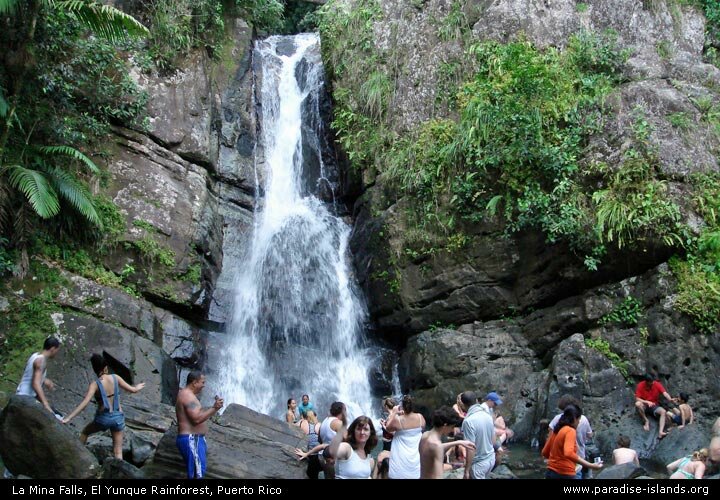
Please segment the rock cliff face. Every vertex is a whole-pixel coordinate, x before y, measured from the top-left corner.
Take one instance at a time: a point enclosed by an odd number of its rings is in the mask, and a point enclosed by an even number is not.
[[[508,234],[503,224],[491,216],[462,226],[466,243],[420,255],[405,245],[412,226],[414,204],[394,182],[382,157],[361,160],[363,188],[355,207],[356,224],[351,242],[358,276],[365,289],[379,332],[403,348],[400,363],[401,384],[428,408],[453,403],[458,392],[467,389],[500,391],[507,401],[501,411],[523,439],[535,435],[538,420],[555,414],[557,398],[565,392],[581,397],[592,422],[600,431],[621,425],[628,433],[640,423],[632,405],[634,384],[645,371],[656,373],[674,397],[680,391],[690,392],[698,410],[700,429],[708,428],[710,416],[717,414],[720,331],[700,335],[688,317],[677,310],[677,281],[665,262],[680,249],[660,241],[646,241],[641,248],[612,250],[598,271],[590,271],[563,242],[548,242],[544,234],[530,230]],[[356,45],[334,26],[322,30],[325,56],[334,73],[335,96],[367,120],[378,120],[390,138],[416,137],[419,126],[438,119],[458,120],[458,111],[448,104],[447,79],[456,84],[473,79],[473,59],[465,52],[474,42],[526,40],[541,50],[564,50],[573,35],[583,32],[602,33],[611,29],[619,48],[628,51],[621,69],[622,79],[603,104],[601,125],[588,137],[581,165],[600,161],[611,171],[619,171],[638,136],[638,109],[648,129],[642,139],[657,160],[655,172],[667,188],[667,198],[678,205],[681,220],[692,233],[706,224],[691,201],[698,194],[690,179],[700,173],[717,173],[720,138],[706,112],[720,101],[720,69],[704,61],[705,21],[702,11],[671,1],[519,1],[391,1],[348,0],[331,2],[325,7],[332,17],[347,19],[356,32],[370,25],[367,39],[355,32]],[[389,85],[382,115],[374,114],[371,104],[359,105],[370,96],[366,79],[356,77],[380,72]],[[350,71],[338,54],[348,57],[354,53],[371,54],[363,67]],[[371,139],[346,133],[342,138],[347,149],[357,151],[359,142]],[[645,455],[656,453],[657,440],[642,444]]]
[[[144,134],[122,129],[115,129],[113,154],[108,164],[111,174],[110,195],[126,217],[129,226],[124,242],[109,260],[118,273],[128,264],[137,271],[132,276],[140,292],[154,302],[189,317],[203,320],[209,309],[213,295],[222,298],[227,284],[217,282],[224,258],[223,245],[228,226],[247,227],[254,206],[253,197],[255,186],[253,159],[256,129],[252,90],[252,30],[241,20],[234,20],[232,26],[231,40],[218,62],[211,62],[203,52],[193,53],[171,77],[136,72],[136,80],[148,94],[149,131]]]

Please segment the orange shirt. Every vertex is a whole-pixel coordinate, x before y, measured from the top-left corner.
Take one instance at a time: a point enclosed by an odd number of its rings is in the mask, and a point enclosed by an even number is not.
[[[571,476],[575,476],[575,467],[578,459],[577,450],[576,431],[572,426],[566,425],[557,433],[553,432],[542,450],[542,455],[548,459],[547,468],[561,475]]]

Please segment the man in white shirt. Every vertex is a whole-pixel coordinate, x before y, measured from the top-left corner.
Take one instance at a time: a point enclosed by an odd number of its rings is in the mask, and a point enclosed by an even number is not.
[[[24,372],[16,391],[16,395],[34,396],[43,406],[43,407],[52,413],[56,413],[50,405],[43,388],[53,390],[55,386],[51,379],[47,378],[47,360],[55,357],[60,349],[60,343],[58,339],[54,337],[48,337],[44,342],[42,351],[31,355],[27,362]]]
[[[47,367],[47,360],[55,357],[60,349],[60,343],[58,339],[51,336],[44,341],[43,350],[32,354],[28,360],[19,384],[16,390],[16,395],[33,396],[43,405],[43,407],[52,413],[60,420],[64,417],[62,414],[54,410],[50,405],[44,391],[44,387],[52,391],[55,387],[53,381],[46,377]],[[6,479],[10,479],[14,477],[12,473],[6,468],[2,474]]]

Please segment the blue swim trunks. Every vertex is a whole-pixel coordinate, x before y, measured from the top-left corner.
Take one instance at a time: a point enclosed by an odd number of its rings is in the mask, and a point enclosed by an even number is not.
[[[185,462],[187,470],[187,479],[204,478],[207,466],[206,461],[206,443],[204,435],[190,434],[179,434],[176,440],[176,444]]]

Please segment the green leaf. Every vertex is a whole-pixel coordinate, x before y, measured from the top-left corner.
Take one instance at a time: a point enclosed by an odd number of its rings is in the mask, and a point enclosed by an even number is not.
[[[49,170],[48,173],[52,186],[62,198],[68,201],[78,212],[90,222],[99,227],[102,227],[102,223],[96,211],[90,194],[86,187],[77,181],[71,174],[56,167]]]
[[[0,14],[8,14],[14,12],[17,6],[19,0],[0,0]]]
[[[4,118],[7,114],[9,107],[8,103],[5,99],[2,88],[0,88],[0,117]],[[1,3],[4,0],[0,0]]]
[[[19,190],[25,195],[33,209],[41,218],[49,218],[58,214],[60,207],[57,195],[45,176],[40,172],[23,167],[19,165],[14,165],[9,167],[9,177],[10,185]]]
[[[502,201],[503,197],[502,195],[496,195],[489,201],[486,207],[486,209],[490,215],[490,216],[494,216],[497,212],[498,205]]]
[[[78,20],[98,35],[114,43],[133,37],[147,36],[149,32],[147,28],[133,17],[113,7],[92,1],[74,0],[47,0],[49,4],[60,10],[72,13]]]
[[[91,159],[76,149],[68,146],[44,146],[39,148],[40,152],[50,157],[57,155],[63,155],[79,161],[86,165],[90,171],[96,174],[101,172]]]

